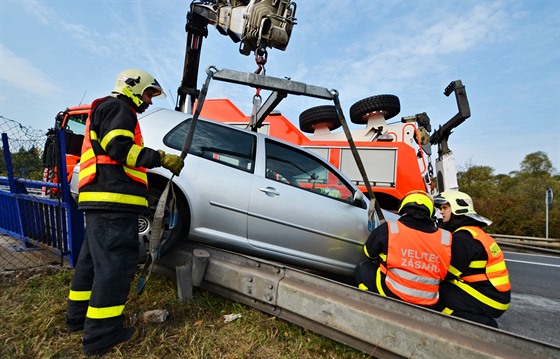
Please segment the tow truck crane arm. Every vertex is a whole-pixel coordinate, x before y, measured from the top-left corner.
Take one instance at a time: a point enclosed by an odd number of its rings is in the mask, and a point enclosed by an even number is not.
[[[240,43],[239,52],[244,55],[248,55],[254,50],[256,59],[266,56],[266,47],[285,50],[288,44],[295,21],[296,4],[289,0],[194,0],[186,17],[187,21],[185,29],[187,33],[186,51],[181,85],[178,89],[178,96],[175,110],[182,112],[191,112],[193,104],[199,95],[197,84],[200,56],[203,39],[208,35],[208,24],[214,25],[221,34],[229,36],[236,43]],[[187,108],[186,106],[187,98],[191,98]]]
[[[430,137],[430,144],[438,144],[438,154],[440,157],[449,152],[447,141],[454,128],[455,128],[465,121],[471,115],[470,108],[465,88],[461,80],[454,80],[446,88],[444,92],[444,96],[448,96],[455,91],[456,102],[457,100],[458,113],[443,125],[438,128]]]

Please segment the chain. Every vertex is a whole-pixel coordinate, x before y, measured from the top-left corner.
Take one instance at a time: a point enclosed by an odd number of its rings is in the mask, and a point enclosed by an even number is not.
[[[267,57],[268,53],[265,47],[259,46],[255,51],[255,61],[257,65],[257,69],[255,70],[255,74],[261,74],[265,77],[266,73],[265,65],[267,61]],[[262,99],[260,95],[260,88],[256,88],[256,92],[253,98],[253,107],[249,127],[255,131],[257,130],[253,127],[256,125],[256,117],[257,113],[260,108],[262,103]]]

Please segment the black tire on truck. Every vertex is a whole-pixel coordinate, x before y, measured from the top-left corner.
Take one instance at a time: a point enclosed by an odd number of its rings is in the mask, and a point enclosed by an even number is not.
[[[301,131],[308,133],[313,133],[315,125],[322,123],[326,123],[331,131],[339,128],[341,125],[337,111],[335,105],[324,105],[307,109],[300,114],[299,119],[300,127]]]
[[[363,117],[371,112],[382,111],[386,113],[385,118],[386,120],[394,117],[400,112],[400,102],[398,97],[394,95],[385,94],[383,95],[372,96],[356,102],[350,108],[350,117],[352,122],[356,124],[367,124],[367,120]]]

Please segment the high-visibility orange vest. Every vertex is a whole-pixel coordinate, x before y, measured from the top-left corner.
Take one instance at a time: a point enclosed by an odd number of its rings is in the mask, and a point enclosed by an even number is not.
[[[386,256],[380,255],[382,262],[379,269],[386,275],[385,283],[392,293],[407,302],[422,305],[433,305],[438,301],[439,295],[438,291],[440,282],[445,278],[450,264],[451,256],[451,233],[445,230],[439,229],[433,233],[427,233],[412,229],[396,221],[387,222],[389,231],[388,244],[388,252]]]
[[[505,262],[503,253],[498,245],[492,237],[487,234],[480,228],[473,226],[465,226],[457,229],[456,231],[465,230],[469,231],[473,237],[483,245],[488,257],[487,261],[482,260],[472,261],[469,265],[469,272],[475,273],[459,277],[465,282],[470,283],[488,281],[500,292],[506,292],[510,290],[511,286],[509,280],[509,274]]]
[[[80,188],[94,180],[97,171],[96,170],[97,164],[110,165],[117,165],[122,166],[127,176],[136,181],[148,187],[146,171],[146,168],[142,167],[134,167],[122,164],[114,160],[105,154],[96,154],[93,149],[92,145],[92,141],[99,141],[98,134],[94,131],[90,129],[90,117],[87,121],[82,148],[82,153],[80,161],[80,168],[78,188]],[[134,131],[134,143],[139,146],[143,147],[143,139],[138,121]],[[91,113],[93,114],[95,108],[104,98],[95,100],[92,104]],[[98,148],[102,148],[100,144]]]

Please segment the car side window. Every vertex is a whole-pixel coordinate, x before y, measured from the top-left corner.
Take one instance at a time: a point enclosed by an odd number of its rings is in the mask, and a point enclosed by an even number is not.
[[[304,152],[268,139],[266,141],[266,177],[276,181],[324,196],[352,203],[353,189],[342,180],[337,173],[333,171],[322,162],[316,158]]]
[[[204,121],[198,121],[195,130],[192,144],[188,154],[204,158],[213,161],[251,173],[254,171],[255,151],[256,138],[253,134]],[[191,119],[187,119],[171,130],[163,139],[164,144],[170,147],[181,151],[191,123]]]

